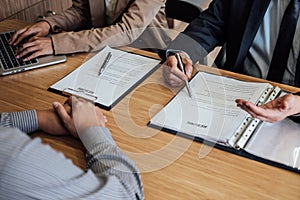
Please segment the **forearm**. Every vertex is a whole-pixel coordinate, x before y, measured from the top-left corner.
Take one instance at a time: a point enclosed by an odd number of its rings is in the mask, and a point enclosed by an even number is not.
[[[129,9],[128,12],[124,13],[120,21],[116,23],[109,26],[103,27],[99,27],[92,29],[88,30],[84,30],[76,32],[65,32],[57,34],[52,35],[52,37],[55,54],[62,54],[80,52],[84,52],[97,51],[108,45],[112,47],[116,47],[128,45],[137,40],[142,34],[145,30],[156,18],[156,16],[160,11],[164,5],[163,0],[144,1],[138,0],[133,3]],[[157,28],[156,26],[151,28]]]
[[[132,199],[136,199],[136,195],[141,199],[143,199],[143,190],[140,175],[138,170],[136,166],[133,161],[128,158],[116,145],[112,138],[108,129],[101,127],[91,127],[83,131],[79,135],[82,141],[88,152],[87,161],[88,168],[90,168],[95,174],[100,176],[104,174],[108,176],[116,176],[123,186],[125,191],[129,194]]]
[[[0,165],[1,170],[0,189],[1,199],[7,199],[14,200],[27,198],[34,199],[110,199],[111,195],[118,196],[121,200],[129,196],[122,190],[122,186],[118,180],[114,177],[102,176],[98,177],[90,170],[85,172],[76,166],[69,160],[65,158],[63,154],[51,148],[47,144],[42,144],[40,138],[31,139],[26,135],[17,129],[0,127],[0,156],[1,160]]]
[[[180,49],[188,53],[194,62],[199,61],[199,59],[202,64],[202,59],[209,53],[217,46],[222,46],[225,40],[226,34],[226,28],[228,11],[228,7],[230,3],[225,0],[216,0],[211,3],[208,9],[202,12],[197,18],[193,20],[183,32],[184,33],[179,34],[177,38],[169,45],[169,48],[174,49]]]
[[[116,145],[110,135],[109,129],[98,127],[91,127],[84,131],[83,135],[81,135],[82,141],[93,157],[88,156],[88,165],[98,178],[98,182],[93,179],[93,174],[88,173],[83,176],[76,175],[64,184],[64,188],[71,188],[74,186],[73,182],[77,182],[78,187],[83,187],[77,192],[73,192],[67,195],[71,196],[75,195],[79,196],[83,195],[88,196],[95,196],[100,198],[110,196],[110,192],[104,192],[101,190],[113,191],[114,195],[119,196],[121,199],[128,196],[132,199],[136,199],[136,194],[141,199],[143,199],[143,192],[141,184],[141,180],[137,168],[134,163],[121,152]],[[38,115],[36,110],[30,110],[26,111],[7,113],[2,113],[0,116],[0,127],[15,127],[27,133],[28,133],[38,130]],[[46,158],[46,161],[40,162],[45,163],[38,171],[49,171],[46,166],[50,163],[56,163],[58,168],[61,167],[64,169],[70,168],[65,173],[66,177],[71,175],[71,169],[76,171],[73,166],[63,167],[67,165],[67,161],[61,160],[58,162],[51,162],[59,159],[58,157],[51,152],[46,152],[44,155],[38,158]],[[12,143],[17,142],[20,146],[13,145],[15,150],[20,152],[22,148],[26,148],[21,139],[17,140],[11,137],[17,138],[13,129],[2,129],[7,134],[1,133],[2,137],[8,137],[10,142],[5,144],[9,146]],[[40,153],[45,150],[49,151],[49,148],[39,147],[30,148],[29,151],[27,146],[27,152],[30,156],[35,151]],[[64,189],[58,188],[54,188],[52,195],[58,195],[63,193]],[[84,177],[89,177],[90,179],[88,183],[81,180],[82,186],[79,186],[78,180]],[[36,142],[32,141],[33,142],[23,142],[27,145],[40,145]],[[35,159],[31,165],[35,164],[40,165]],[[47,179],[50,185],[54,183]],[[67,178],[62,178],[63,182],[67,180]],[[29,184],[28,188],[32,188],[32,185]],[[8,158],[10,153],[6,152]],[[21,138],[23,139],[30,140],[29,138]],[[5,140],[0,138],[0,142]],[[39,196],[40,192],[35,194]],[[37,159],[37,155],[33,157]],[[33,180],[33,185],[36,183]]]

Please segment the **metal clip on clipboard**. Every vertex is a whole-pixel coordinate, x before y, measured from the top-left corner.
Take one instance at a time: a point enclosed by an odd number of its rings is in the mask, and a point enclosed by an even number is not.
[[[94,92],[87,90],[83,88],[79,88],[75,89],[71,88],[65,88],[62,92],[64,93],[62,94],[69,95],[74,95],[74,96],[82,98],[92,102],[95,102],[97,100],[97,96],[93,95],[94,93]]]

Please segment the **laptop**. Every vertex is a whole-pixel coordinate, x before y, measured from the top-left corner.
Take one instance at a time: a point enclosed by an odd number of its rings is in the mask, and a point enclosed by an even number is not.
[[[33,69],[47,66],[63,62],[65,62],[67,59],[65,55],[53,56],[55,55],[47,56],[43,56],[27,61],[23,61],[23,59],[18,59],[15,57],[15,53],[14,53],[17,47],[12,47],[14,46],[9,45],[9,40],[12,36],[14,33],[14,31],[9,31],[5,32],[0,32],[0,76],[17,73],[20,72]]]

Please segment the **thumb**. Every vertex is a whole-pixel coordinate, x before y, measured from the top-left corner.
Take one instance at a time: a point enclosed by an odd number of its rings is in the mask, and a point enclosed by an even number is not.
[[[55,111],[56,111],[58,115],[61,119],[61,120],[65,122],[66,121],[67,121],[71,118],[66,111],[63,106],[63,105],[57,102],[53,102],[53,107]]]
[[[67,128],[71,135],[72,135],[77,138],[78,137],[77,132],[74,126],[72,117],[69,115],[63,106],[63,105],[57,102],[53,102],[53,107],[54,109],[57,113],[63,123],[63,125]]]

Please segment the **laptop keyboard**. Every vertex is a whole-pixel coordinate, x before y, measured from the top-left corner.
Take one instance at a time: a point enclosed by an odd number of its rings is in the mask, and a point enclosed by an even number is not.
[[[15,51],[19,48],[16,46],[17,47],[9,45],[9,40],[12,36],[14,32],[12,31],[13,32],[0,33],[0,59],[5,70],[29,65],[36,63],[38,63],[38,59],[36,58],[28,61],[24,61],[22,58],[18,59],[16,58],[15,53]]]

